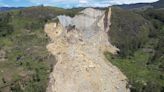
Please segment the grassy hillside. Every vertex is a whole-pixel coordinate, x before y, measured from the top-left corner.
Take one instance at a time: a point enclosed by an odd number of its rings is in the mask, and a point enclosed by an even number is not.
[[[78,9],[68,10],[66,10],[58,8],[47,7],[43,7],[39,6],[41,7],[32,7],[20,10],[14,10],[6,12],[0,13],[0,92],[45,92],[47,86],[48,80],[49,75],[52,70],[55,59],[56,58],[52,56],[47,52],[46,45],[47,45],[49,40],[43,30],[44,26],[45,23],[49,21],[53,18],[60,14],[64,14],[72,16],[78,11]]]
[[[113,11],[112,18],[112,23],[110,33],[109,31],[110,40],[113,44],[117,46],[120,50],[119,54],[116,56],[114,56],[106,52],[105,54],[108,59],[115,65],[120,68],[123,73],[128,77],[129,81],[129,88],[130,86],[132,92],[163,92],[164,90],[164,69],[163,71],[164,63],[164,51],[163,53],[164,45],[164,41],[163,36],[164,38],[164,32],[163,27],[164,29],[163,14],[163,9],[154,9],[143,11],[139,13],[136,13],[132,11],[129,11],[116,8],[113,8],[112,11]]]

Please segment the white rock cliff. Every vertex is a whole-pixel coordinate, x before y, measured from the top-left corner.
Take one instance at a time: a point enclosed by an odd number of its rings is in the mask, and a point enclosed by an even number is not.
[[[93,9],[91,8],[87,8],[79,13],[79,14],[72,18],[68,16],[58,16],[59,22],[60,23],[49,23],[45,25],[45,31],[52,41],[53,42],[49,44],[48,43],[47,48],[52,54],[56,56],[57,62],[57,63],[54,67],[53,71],[50,76],[49,86],[48,84],[47,92],[129,92],[129,89],[127,87],[127,83],[126,79],[127,79],[119,69],[111,64],[109,61],[107,61],[104,55],[104,51],[108,51],[115,55],[118,50],[119,50],[108,41],[108,37],[107,32],[109,30],[111,13],[111,8],[110,8],[106,11]]]

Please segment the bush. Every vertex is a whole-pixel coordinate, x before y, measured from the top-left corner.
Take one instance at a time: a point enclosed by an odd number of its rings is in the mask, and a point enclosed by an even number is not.
[[[0,14],[0,37],[4,37],[12,33],[13,32],[13,28],[10,24],[9,26],[10,16],[11,18],[10,14],[6,13],[8,14]]]

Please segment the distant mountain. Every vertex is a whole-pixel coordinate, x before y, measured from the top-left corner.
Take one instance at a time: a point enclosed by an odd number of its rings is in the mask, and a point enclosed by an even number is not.
[[[115,5],[117,6],[124,9],[131,9],[129,10],[134,9],[142,9],[153,8],[153,6],[149,3],[138,3],[136,4],[129,4],[119,5]]]
[[[13,10],[25,8],[23,7],[0,7],[0,12],[3,11]]]
[[[151,4],[156,8],[164,8],[164,0],[160,0],[154,3]]]
[[[115,6],[125,9],[131,9],[129,10],[134,9],[141,9],[154,8],[164,8],[164,0],[159,0],[159,1],[152,3],[144,3],[130,4],[116,5]]]

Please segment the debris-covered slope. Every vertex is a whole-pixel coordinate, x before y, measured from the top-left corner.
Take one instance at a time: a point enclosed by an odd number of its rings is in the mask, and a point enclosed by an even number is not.
[[[108,41],[108,36],[107,32],[109,29],[111,13],[111,8],[110,8],[106,11],[102,11],[90,8],[87,8],[79,13],[79,14],[72,18],[67,16],[60,16],[58,17],[59,21],[59,23],[50,23],[45,25],[45,31],[52,41],[51,43],[47,45],[47,49],[54,55],[55,55],[58,62],[57,63],[54,67],[53,71],[50,76],[50,80],[49,85],[47,89],[47,92],[129,92],[129,89],[127,87],[127,83],[126,79],[127,79],[119,69],[108,62],[107,61],[103,55],[104,51],[108,51],[112,53],[112,54],[116,54],[119,49],[118,49],[114,46]]]

